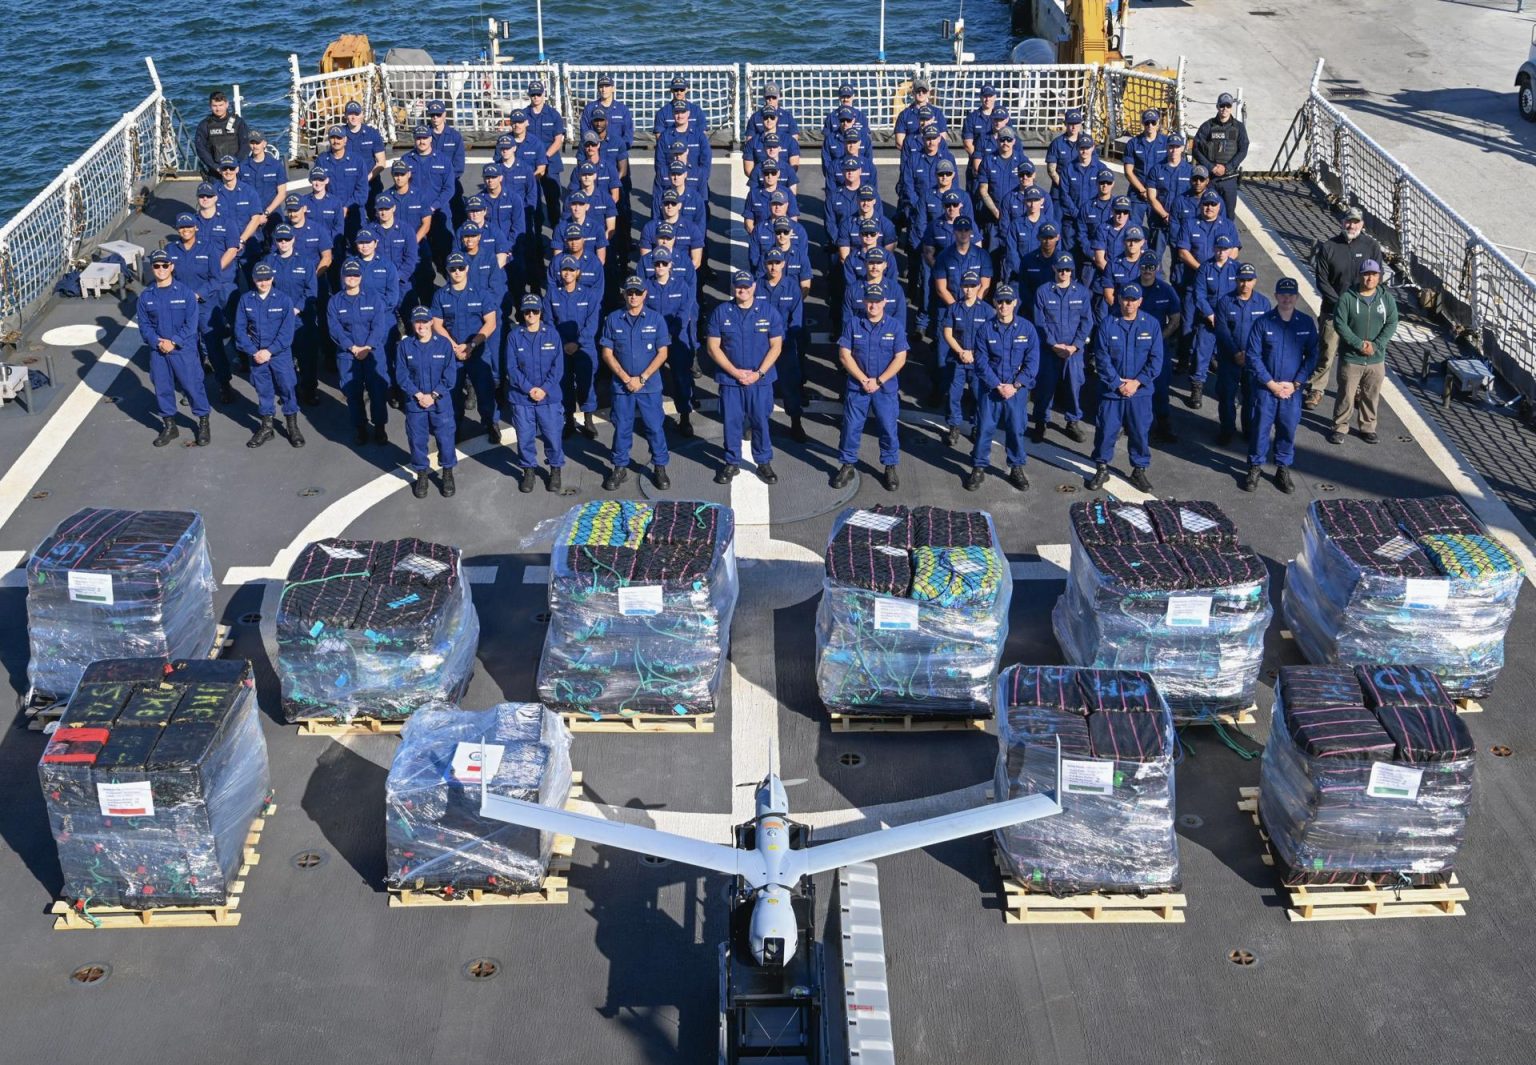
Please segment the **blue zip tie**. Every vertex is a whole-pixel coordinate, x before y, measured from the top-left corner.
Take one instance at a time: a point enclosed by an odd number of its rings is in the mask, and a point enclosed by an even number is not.
[[[418,601],[420,598],[419,593],[412,593],[407,596],[387,604],[390,609],[397,609],[405,605]]]
[[[676,715],[683,716],[687,715],[687,709],[681,704],[674,704],[673,711]]]
[[[324,629],[324,622],[317,620],[308,632],[311,637],[317,637]]]

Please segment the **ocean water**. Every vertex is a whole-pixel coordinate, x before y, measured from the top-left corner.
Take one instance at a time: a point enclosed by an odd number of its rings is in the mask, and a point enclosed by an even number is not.
[[[177,0],[124,4],[91,0],[63,5],[54,0],[5,0],[6,25],[0,33],[0,146],[0,220],[7,219],[151,90],[143,56],[153,56],[168,96],[189,128],[205,114],[207,92],[239,83],[247,120],[273,138],[288,129],[289,53],[297,54],[302,73],[315,73],[325,45],[344,32],[366,32],[380,58],[390,46],[425,48],[437,62],[476,60],[487,46],[486,18],[512,19],[514,39],[503,47],[521,61],[537,60],[534,6],[449,0],[428,5],[344,0],[287,7],[262,0]],[[545,0],[545,52],[549,61],[611,64],[765,62],[841,64],[875,62],[879,36],[879,0],[777,0],[726,0],[638,0],[620,5],[589,0]],[[952,52],[939,33],[940,20],[961,14],[961,0],[887,0],[886,52],[889,61],[949,62]],[[1008,0],[973,0],[965,10],[968,49],[982,62],[1005,60],[1013,44]]]

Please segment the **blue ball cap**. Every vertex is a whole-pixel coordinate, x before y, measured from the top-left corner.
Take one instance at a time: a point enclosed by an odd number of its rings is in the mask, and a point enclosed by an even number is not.
[[[1276,295],[1299,295],[1299,290],[1298,283],[1294,279],[1287,277],[1282,277],[1276,283],[1274,291]]]
[[[573,204],[590,205],[590,198],[585,192],[577,191],[570,193],[567,199],[568,204]]]
[[[253,280],[272,280],[275,276],[275,270],[269,264],[263,263],[259,263],[252,269],[252,276]]]
[[[1011,142],[1016,141],[1017,136],[1012,127],[1006,126],[997,133],[997,137],[1000,142]]]
[[[329,128],[327,135],[329,139],[345,139],[347,135],[346,128],[340,125],[335,125]]]
[[[1069,109],[1065,111],[1064,120],[1066,125],[1082,124],[1083,119],[1083,114],[1081,110],[1077,109]]]
[[[181,213],[176,216],[175,223],[175,228],[179,229],[184,228],[196,228],[197,224],[197,219],[192,213]]]
[[[1026,156],[1021,158],[1016,167],[1016,173],[1020,175],[1033,175],[1036,171],[1035,165],[1031,159]]]
[[[1042,189],[1032,186],[1023,192],[1023,199],[1027,202],[1043,201],[1046,197]]]
[[[357,114],[362,114],[362,107],[357,101],[352,101],[345,104],[344,113],[348,115]]]
[[[968,271],[963,273],[960,281],[961,287],[979,287],[980,283],[980,274],[975,271]]]
[[[309,179],[310,183],[329,181],[329,176],[328,171],[324,168],[319,166],[315,166],[310,170]]]
[[[472,221],[468,221],[461,226],[459,232],[460,237],[477,237],[481,235],[482,231],[481,227],[476,223]]]
[[[875,247],[868,252],[865,257],[866,263],[884,263],[888,261],[888,256],[884,249],[879,247]]]
[[[622,291],[626,293],[645,291],[644,283],[638,275],[629,275],[625,280],[622,287]]]
[[[1216,102],[1217,108],[1235,105],[1235,99],[1233,95],[1224,91],[1218,97]]]
[[[281,224],[274,228],[274,240],[280,241],[293,239],[293,231],[291,227],[285,224]]]
[[[776,190],[769,196],[769,201],[771,205],[787,205],[788,201],[787,194],[781,190]]]
[[[857,117],[857,113],[852,107],[838,107],[836,114],[837,121],[855,121]]]
[[[1227,234],[1223,233],[1218,235],[1214,241],[1214,247],[1218,249],[1230,249],[1237,246],[1236,242]]]
[[[670,106],[674,115],[686,113],[690,110],[687,102],[682,100],[673,100]]]
[[[1116,196],[1112,202],[1112,212],[1131,212],[1131,202],[1128,196]]]
[[[583,162],[577,166],[576,171],[578,176],[585,175],[594,175],[598,172],[595,164],[590,162]]]
[[[1071,255],[1067,253],[1060,253],[1054,260],[1054,267],[1056,271],[1075,269],[1075,261]]]
[[[844,82],[839,86],[838,93],[838,97],[852,97],[856,95],[854,87],[851,83]]]
[[[944,193],[941,197],[941,205],[945,207],[960,205],[961,201],[960,193],[951,191]]]
[[[680,91],[687,90],[689,86],[686,78],[681,75],[675,75],[671,80],[668,88],[672,91]]]
[[[446,265],[450,270],[456,267],[467,269],[468,264],[468,260],[463,254],[455,252],[449,255],[446,260]]]
[[[874,190],[871,186],[865,185],[860,187],[856,194],[856,200],[862,202],[871,202],[878,199]]]
[[[671,264],[673,257],[671,250],[663,246],[659,246],[651,252],[652,261],[657,264]]]
[[[1136,300],[1143,298],[1143,291],[1140,285],[1135,282],[1129,282],[1121,286],[1118,292],[1118,298],[1123,301]]]
[[[343,265],[341,270],[342,276],[354,276],[361,277],[363,273],[362,265],[357,259],[348,259]]]
[[[148,256],[148,260],[151,264],[172,262],[170,256],[162,249],[156,249]]]
[[[1212,205],[1220,205],[1222,201],[1220,195],[1212,191],[1202,195],[1199,202],[1201,206]]]
[[[542,301],[540,297],[532,293],[528,293],[523,296],[520,301],[520,310],[524,312],[533,311],[542,311]]]
[[[1195,164],[1191,169],[1191,180],[1198,179],[1209,179],[1209,170],[1202,164]]]
[[[529,120],[526,111],[522,109],[514,109],[509,115],[509,120],[513,125],[524,124]]]
[[[1115,180],[1115,176],[1113,172],[1106,169],[1101,169],[1098,173],[1096,179],[1098,184],[1113,184]]]
[[[955,166],[949,159],[942,159],[935,167],[936,174],[955,174]]]
[[[515,145],[515,140],[509,135],[503,134],[498,136],[495,142],[495,147],[499,150],[510,148]]]
[[[675,234],[675,228],[671,223],[665,222],[661,222],[657,224],[655,233],[657,238],[672,238]]]
[[[611,75],[603,74],[598,77],[597,82],[598,87],[612,87],[614,84],[614,80]]]
[[[1255,266],[1249,263],[1239,263],[1236,273],[1237,280],[1252,280],[1257,278],[1257,272]]]
[[[869,285],[865,287],[863,294],[863,302],[870,304],[883,304],[886,299],[886,294],[884,288],[879,285]]]
[[[217,189],[212,183],[204,182],[198,185],[196,192],[198,197],[211,197],[217,195]]]
[[[446,110],[444,101],[435,99],[428,102],[426,109],[426,113],[430,116],[435,116],[444,115]]]
[[[668,189],[662,193],[661,201],[663,205],[670,204],[679,204],[681,199],[677,191],[673,189]]]
[[[580,267],[579,260],[571,256],[565,256],[560,259],[559,268],[560,271],[579,271]]]
[[[406,174],[408,175],[412,173],[410,166],[402,160],[395,160],[391,165],[391,173],[394,175]]]
[[[480,195],[472,195],[466,199],[465,204],[466,212],[475,211],[484,211],[488,209],[485,201]]]
[[[580,239],[584,238],[585,234],[583,227],[574,223],[570,223],[563,228],[562,233],[562,237],[566,240]]]
[[[1076,138],[1075,147],[1079,152],[1086,151],[1093,151],[1095,146],[1091,138],[1085,135]]]
[[[857,171],[862,170],[862,164],[859,159],[851,156],[843,158],[842,169],[846,172]]]
[[[1127,228],[1125,235],[1126,241],[1145,241],[1145,233],[1140,227],[1132,226]]]
[[[777,133],[768,132],[764,134],[762,138],[762,142],[765,148],[773,147],[777,147],[781,145],[781,139]]]
[[[858,230],[861,235],[879,235],[881,231],[881,227],[877,221],[873,219],[864,219],[859,224]]]
[[[543,82],[539,80],[534,80],[529,82],[527,89],[528,96],[543,95],[546,91]]]
[[[489,163],[482,166],[482,177],[486,179],[496,178],[502,176],[502,170],[495,164]]]
[[[592,107],[589,118],[592,122],[603,121],[607,121],[608,117],[607,109],[601,106]],[[611,85],[611,78],[609,83]]]
[[[781,172],[781,166],[773,159],[769,158],[764,160],[761,166],[761,170],[763,174],[777,174]]]
[[[971,218],[965,215],[962,215],[953,222],[953,229],[956,231],[972,231],[974,228],[974,224]]]
[[[840,135],[841,139],[845,144],[858,142],[862,139],[860,132],[856,129],[851,128],[842,131]]]
[[[417,305],[411,312],[410,319],[413,323],[430,322],[432,317],[430,309],[424,306]]]
[[[688,167],[686,163],[674,161],[669,167],[669,173],[675,175],[688,173]]]
[[[359,245],[366,243],[377,243],[377,236],[370,228],[362,228],[357,233],[355,239],[355,243]]]
[[[388,209],[393,209],[397,206],[396,201],[393,196],[386,193],[382,193],[375,198],[375,210],[380,211]]]
[[[772,232],[776,234],[781,233],[791,233],[793,228],[790,222],[787,218],[775,218],[772,224]]]
[[[221,170],[238,170],[239,164],[235,157],[230,155],[223,155],[218,160],[218,168]]]
[[[413,131],[413,137],[415,140],[428,139],[432,139],[432,132],[429,126],[423,125],[417,125]]]
[[[1037,239],[1045,238],[1058,237],[1060,234],[1057,226],[1052,223],[1046,223],[1037,229]]]
[[[1161,116],[1159,111],[1153,107],[1143,111],[1141,117],[1142,124],[1147,124],[1160,122]]]
[[[732,281],[733,288],[753,287],[754,281],[751,275],[745,271],[738,271],[733,274]]]
[[[1374,259],[1366,259],[1362,263],[1359,269],[1360,274],[1370,273],[1374,273],[1378,274],[1382,273],[1382,266],[1380,262]]]
[[[300,211],[306,209],[306,204],[298,195],[290,193],[285,197],[284,204],[285,211],[293,212]]]
[[[771,263],[775,262],[782,263],[786,261],[787,257],[782,249],[774,248],[769,251],[766,256],[766,261]]]
[[[998,304],[1016,302],[1018,298],[1017,292],[1012,285],[1006,284],[1002,284],[997,286],[993,293],[993,302]]]
[[[980,88],[979,93],[980,97],[984,98],[997,96],[997,91],[994,85],[988,84],[983,84]]]

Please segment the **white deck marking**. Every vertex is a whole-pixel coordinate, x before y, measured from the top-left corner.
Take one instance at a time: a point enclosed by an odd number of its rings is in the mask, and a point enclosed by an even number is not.
[[[471,585],[491,585],[495,583],[498,575],[499,567],[495,565],[467,565],[462,568],[465,575]]]
[[[1507,504],[1497,496],[1482,475],[1466,461],[1439,424],[1427,416],[1421,405],[1402,385],[1395,372],[1387,372],[1381,393],[1416,443],[1472,511],[1521,560],[1527,580],[1536,583],[1536,539],[1516,518]],[[1322,303],[1313,283],[1311,268],[1271,237],[1247,203],[1239,196],[1237,211],[1238,220],[1253,233],[1258,243],[1277,264],[1289,263],[1309,312],[1316,315]]]
[[[548,565],[530,565],[525,567],[522,580],[523,584],[548,584],[550,575],[550,569]]]
[[[29,552],[19,551],[0,551],[0,588],[26,588],[26,569],[24,564],[29,556]]]

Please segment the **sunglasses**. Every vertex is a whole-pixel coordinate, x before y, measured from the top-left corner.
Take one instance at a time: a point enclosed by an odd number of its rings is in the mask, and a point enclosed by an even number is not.
[[[156,263],[151,265],[153,270],[168,270],[172,268],[172,264],[168,263]]]
[[[467,267],[463,266],[448,266],[448,273],[463,273],[467,271]]]

